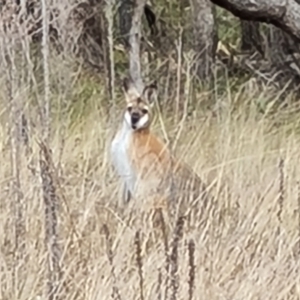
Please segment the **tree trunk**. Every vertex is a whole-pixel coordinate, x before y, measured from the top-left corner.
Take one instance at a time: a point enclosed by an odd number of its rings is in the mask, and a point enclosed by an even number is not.
[[[119,27],[123,42],[126,48],[130,47],[129,46],[129,34],[131,27],[131,23],[133,7],[133,1],[129,0],[120,0],[120,5],[118,10],[119,16]]]
[[[193,27],[194,43],[193,47],[196,54],[195,73],[201,80],[208,81],[211,79],[212,73],[212,66],[214,61],[217,43],[217,34],[216,30],[214,12],[214,8],[212,4],[209,0],[190,0],[191,6],[192,19]]]
[[[289,36],[279,28],[273,27],[275,26],[270,26],[267,38],[268,42],[268,57],[271,62],[277,64],[277,65],[281,64],[285,61],[287,56],[297,50],[295,48],[295,45],[293,46],[293,42]]]
[[[246,51],[253,52],[258,51],[262,56],[264,52],[262,44],[262,39],[261,39],[259,22],[254,22],[243,20],[241,20],[241,32],[242,36],[241,43],[241,50]]]
[[[289,87],[299,89],[300,69],[299,59],[300,49],[298,41],[285,32],[280,29],[271,25],[268,34],[268,43],[267,41],[268,56],[267,57],[271,64],[278,74],[276,79],[279,79],[283,88],[289,82]]]

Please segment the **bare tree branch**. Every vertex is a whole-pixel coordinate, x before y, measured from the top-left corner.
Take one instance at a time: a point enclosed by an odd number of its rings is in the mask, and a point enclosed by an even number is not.
[[[215,4],[229,11],[239,18],[246,20],[250,20],[263,22],[272,24],[280,28],[293,36],[300,41],[300,6],[298,2],[294,0],[225,0],[210,0]]]
[[[108,84],[110,97],[113,103],[114,106],[115,104],[115,95],[114,91],[115,85],[114,59],[114,55],[113,51],[114,47],[113,32],[113,27],[114,9],[115,1],[113,0],[106,0],[106,9],[105,13],[107,24],[107,30],[108,54],[108,67],[107,65],[108,73]]]

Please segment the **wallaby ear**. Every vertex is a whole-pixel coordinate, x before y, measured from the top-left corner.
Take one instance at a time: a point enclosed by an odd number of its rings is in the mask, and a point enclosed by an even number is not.
[[[125,77],[123,81],[123,90],[125,95],[126,101],[126,102],[130,102],[136,98],[138,97],[138,95],[137,90],[133,81],[131,77]]]
[[[151,105],[153,105],[156,99],[158,92],[157,86],[157,82],[155,81],[145,87],[143,91],[143,98]]]

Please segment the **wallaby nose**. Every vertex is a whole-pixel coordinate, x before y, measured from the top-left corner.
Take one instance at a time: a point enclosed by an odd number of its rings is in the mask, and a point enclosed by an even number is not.
[[[134,112],[133,114],[132,112],[131,119],[132,124],[136,124],[139,120],[139,114],[136,112]]]

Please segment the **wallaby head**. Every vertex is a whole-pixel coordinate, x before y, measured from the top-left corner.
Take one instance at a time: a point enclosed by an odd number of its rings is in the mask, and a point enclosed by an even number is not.
[[[125,78],[123,84],[123,89],[127,105],[126,110],[124,116],[125,121],[129,126],[131,128],[135,131],[148,128],[150,126],[152,118],[151,108],[152,108],[155,98],[157,94],[157,89],[156,82],[151,83],[144,88],[142,93],[139,93],[132,80],[128,78]]]

